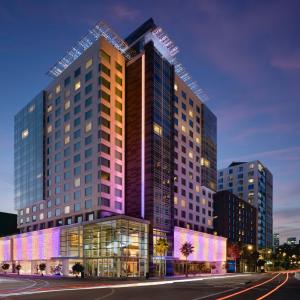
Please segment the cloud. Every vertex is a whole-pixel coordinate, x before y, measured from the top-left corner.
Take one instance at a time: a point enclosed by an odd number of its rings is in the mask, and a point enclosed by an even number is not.
[[[268,134],[272,134],[285,133],[293,129],[293,128],[290,124],[276,123],[278,124],[273,124],[266,127],[256,127],[249,128],[242,130],[236,135],[231,138],[232,141],[239,142],[245,141],[247,139],[253,136]]]
[[[291,56],[287,55],[283,57],[273,57],[270,63],[273,67],[280,69],[284,71],[299,71],[300,69],[300,55],[296,54],[298,55],[293,55]]]
[[[256,159],[269,158],[286,161],[300,161],[300,146],[296,146],[294,147],[289,147],[275,150],[271,150],[254,153],[238,157],[224,159],[223,162],[225,164],[229,163],[233,161],[244,161]]]
[[[134,20],[140,15],[140,11],[136,9],[133,9],[123,4],[120,3],[115,5],[111,8],[113,14],[118,18],[125,20]]]

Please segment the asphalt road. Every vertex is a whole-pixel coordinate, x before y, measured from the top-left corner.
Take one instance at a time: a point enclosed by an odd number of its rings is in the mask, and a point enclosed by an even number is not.
[[[209,300],[216,299],[220,300],[231,299],[260,299],[275,299],[300,300],[300,280],[296,280],[292,274],[281,273],[283,274],[252,274],[241,276],[233,276],[220,278],[200,279],[193,278],[188,282],[183,281],[171,283],[152,281],[146,281],[151,286],[137,286],[145,283],[140,281],[134,282],[113,282],[85,281],[65,279],[54,280],[42,278],[28,279],[18,279],[9,278],[4,282],[0,277],[0,299],[19,300],[46,300],[50,299],[63,300],[100,300],[104,299],[111,300],[137,300],[141,299],[150,300],[200,300],[204,299]],[[107,287],[111,282],[113,286]],[[261,298],[266,294],[267,298]],[[271,295],[267,294],[274,291]]]

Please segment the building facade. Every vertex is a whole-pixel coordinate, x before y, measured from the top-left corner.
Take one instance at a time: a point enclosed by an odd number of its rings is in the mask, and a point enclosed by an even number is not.
[[[228,238],[228,242],[235,243],[240,243],[246,245],[251,245],[256,246],[256,239],[257,241],[256,233],[257,209],[253,206],[228,191],[222,191],[214,194],[214,229],[218,235]]]
[[[273,177],[271,172],[259,161],[253,161],[251,162],[234,162],[226,168],[218,171],[218,191],[227,190],[238,196],[240,198],[257,208],[258,213],[257,216],[257,245],[258,249],[273,249]]]
[[[15,177],[16,187],[15,200],[18,213],[18,226],[23,233],[67,226],[80,228],[81,224],[93,224],[118,215],[125,215],[138,219],[149,221],[148,237],[149,265],[151,274],[158,263],[158,256],[154,246],[158,238],[166,238],[170,246],[167,254],[167,273],[174,273],[174,266],[175,228],[179,227],[197,232],[213,232],[213,194],[216,190],[217,145],[216,140],[216,118],[203,102],[199,87],[178,61],[176,56],[178,49],[162,29],[149,19],[126,38],[122,38],[101,21],[60,60],[48,72],[54,78],[44,90],[15,116]],[[90,270],[97,275],[99,270],[98,261],[92,260]],[[80,257],[87,263],[89,257],[83,253]]]
[[[275,252],[276,249],[279,248],[280,244],[280,237],[279,233],[274,233],[273,236],[273,251]]]

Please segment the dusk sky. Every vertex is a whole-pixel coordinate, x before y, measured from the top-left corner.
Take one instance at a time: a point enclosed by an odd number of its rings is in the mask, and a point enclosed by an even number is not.
[[[179,58],[192,76],[210,96],[207,104],[218,117],[218,168],[226,167],[232,160],[240,161],[259,160],[269,168],[274,177],[274,232],[281,233],[281,242],[285,241],[287,236],[295,236],[300,240],[300,40],[300,1],[199,1],[87,1],[26,1],[0,0],[0,85],[1,89],[0,132],[0,196],[1,210],[13,212],[13,120],[15,113],[19,110],[51,81],[45,74],[56,61],[99,20],[104,20],[111,25],[114,30],[124,37],[151,16],[164,29],[180,49]]]

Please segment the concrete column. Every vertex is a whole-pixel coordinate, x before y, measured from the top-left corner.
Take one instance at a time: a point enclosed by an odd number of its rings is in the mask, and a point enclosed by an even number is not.
[[[62,259],[62,271],[64,276],[69,276],[69,259]]]

